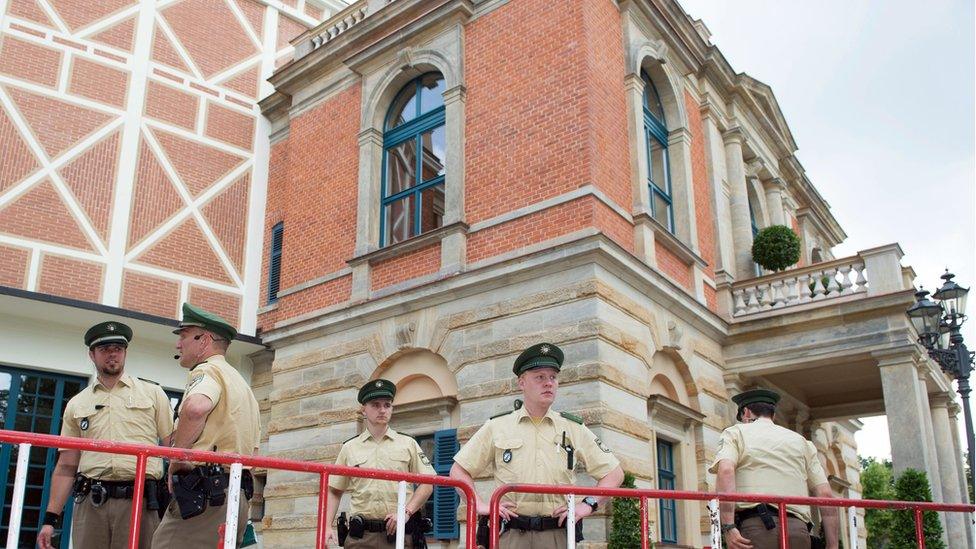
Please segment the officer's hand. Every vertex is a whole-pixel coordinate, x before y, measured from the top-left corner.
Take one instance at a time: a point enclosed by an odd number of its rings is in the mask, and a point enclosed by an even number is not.
[[[513,502],[507,501],[501,501],[499,509],[499,514],[503,520],[508,520],[520,516],[514,511],[517,505]],[[479,500],[477,507],[477,515],[490,515],[490,505]]]
[[[336,532],[331,525],[327,525],[325,535],[325,542],[327,546],[331,546],[338,547],[338,537]]]
[[[393,535],[396,533],[397,523],[397,513],[390,513],[385,518],[387,533],[389,535]],[[409,521],[410,517],[410,513],[405,511],[405,520]]]
[[[43,525],[37,536],[37,545],[42,549],[53,549],[52,540],[54,529],[52,525]]]
[[[727,549],[750,549],[754,546],[747,538],[743,537],[737,528],[734,528],[725,533],[724,539],[726,543]]]
[[[593,513],[593,509],[587,503],[580,503],[575,506],[575,519],[578,521],[588,516]],[[564,523],[568,513],[568,508],[566,504],[556,509],[552,514],[552,516],[558,518],[558,525],[562,526]]]

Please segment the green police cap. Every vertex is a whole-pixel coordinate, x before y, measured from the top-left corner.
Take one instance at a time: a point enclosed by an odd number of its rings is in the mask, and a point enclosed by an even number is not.
[[[556,345],[548,343],[541,343],[532,346],[523,351],[516,359],[513,368],[514,375],[519,376],[526,371],[538,368],[553,368],[559,372],[565,355]]]
[[[126,348],[134,335],[130,327],[122,323],[115,321],[107,321],[92,326],[86,333],[84,337],[85,345],[91,349],[98,346],[113,344],[119,344]]]
[[[732,399],[737,405],[737,410],[736,421],[741,420],[742,411],[745,406],[756,403],[766,403],[775,406],[781,398],[779,394],[771,390],[765,389],[755,389],[733,396]]]
[[[194,306],[187,302],[182,305],[183,318],[178,328],[172,332],[177,335],[183,328],[194,326],[202,328],[215,334],[229,342],[237,335],[237,331],[232,325],[222,318],[215,314]]]
[[[396,393],[396,387],[394,383],[385,379],[376,379],[368,382],[361,387],[358,394],[358,400],[360,404],[365,404],[370,401],[381,398],[386,398],[393,399]]]

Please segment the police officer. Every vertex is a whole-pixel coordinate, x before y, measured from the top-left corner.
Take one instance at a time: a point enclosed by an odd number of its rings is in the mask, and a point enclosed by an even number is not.
[[[623,472],[617,459],[593,432],[584,425],[582,419],[566,412],[558,413],[551,409],[557,394],[559,372],[565,355],[555,344],[541,343],[528,348],[519,355],[513,367],[524,402],[522,406],[492,418],[480,428],[456,456],[450,475],[456,479],[472,482],[472,477],[491,472],[498,483],[532,483],[556,485],[570,485],[576,482],[576,466],[580,461],[588,474],[597,479],[599,487],[617,487],[623,482]],[[506,524],[500,542],[502,548],[566,548],[566,533],[562,528],[568,511],[565,496],[515,493],[506,495],[501,502],[500,513]],[[579,520],[593,513],[607,497],[583,497],[575,506],[575,517]],[[488,515],[488,503],[478,497],[478,515]]]
[[[722,492],[761,493],[788,496],[807,496],[811,494],[823,498],[834,497],[813,444],[797,433],[772,423],[776,405],[781,397],[775,391],[756,389],[732,397],[738,408],[736,419],[742,423],[723,430],[717,453],[708,472],[717,474],[717,491]],[[720,510],[721,529],[728,549],[774,549],[778,547],[779,518],[777,506],[765,504],[722,502]],[[811,548],[809,506],[787,505],[789,545],[794,549],[807,549]],[[839,528],[837,507],[820,507],[827,549],[838,548]]]
[[[388,425],[392,415],[396,386],[388,380],[378,379],[365,383],[358,392],[358,398],[367,428],[360,434],[343,443],[335,463],[341,465],[431,475],[436,474],[428,458],[413,438],[396,432]],[[397,482],[332,475],[330,479],[330,496],[327,509],[327,544],[338,545],[338,539],[332,524],[342,494],[348,490],[351,494],[349,528],[349,534],[344,541],[344,548],[395,548],[392,540],[397,528]],[[406,547],[418,547],[409,541],[412,534],[421,539],[424,532],[413,532],[421,523],[419,513],[432,492],[432,485],[419,485],[411,496],[408,484]]]
[[[258,404],[248,384],[236,369],[226,361],[224,354],[237,332],[228,322],[217,315],[186,303],[182,307],[183,319],[174,333],[179,336],[176,346],[180,365],[190,370],[172,442],[174,447],[245,454],[257,453],[260,425]],[[229,467],[174,460],[170,462],[169,472],[173,498],[153,538],[153,549],[182,549],[213,548],[218,538],[218,529],[225,519]],[[237,545],[243,540],[250,495],[253,487],[250,471],[245,470],[242,482],[242,495],[238,512]]]
[[[61,435],[85,438],[154,445],[169,436],[173,429],[172,410],[168,399],[160,385],[132,377],[125,372],[127,347],[133,336],[131,328],[121,322],[110,321],[97,324],[85,332],[84,341],[97,372],[95,382],[70,399],[64,411]],[[135,456],[62,449],[51,479],[51,491],[43,526],[37,537],[37,545],[43,549],[51,549],[53,531],[61,526],[61,512],[70,494],[75,494],[74,518],[72,531],[73,545],[76,549],[126,548],[128,540],[136,464]],[[157,503],[158,483],[163,471],[161,459],[149,459],[147,467],[139,547],[148,548],[159,520]]]

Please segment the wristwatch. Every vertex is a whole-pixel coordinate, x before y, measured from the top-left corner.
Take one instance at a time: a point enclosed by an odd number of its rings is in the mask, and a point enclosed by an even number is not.
[[[591,496],[586,496],[581,501],[586,504],[590,506],[593,512],[597,511],[598,503],[595,497]]]
[[[732,523],[728,523],[730,524],[722,524],[721,527],[721,532],[723,535],[728,532],[732,530],[737,528],[736,524]]]
[[[61,527],[61,521],[62,517],[59,514],[47,511],[44,516],[44,525],[51,525],[53,528],[58,529]]]

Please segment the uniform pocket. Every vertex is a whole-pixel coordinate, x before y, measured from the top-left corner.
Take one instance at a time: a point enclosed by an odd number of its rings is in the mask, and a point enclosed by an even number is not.
[[[525,464],[525,459],[522,439],[514,438],[494,440],[495,465],[496,475],[500,481],[504,483],[513,482],[517,481],[517,472],[520,466],[519,463]]]

